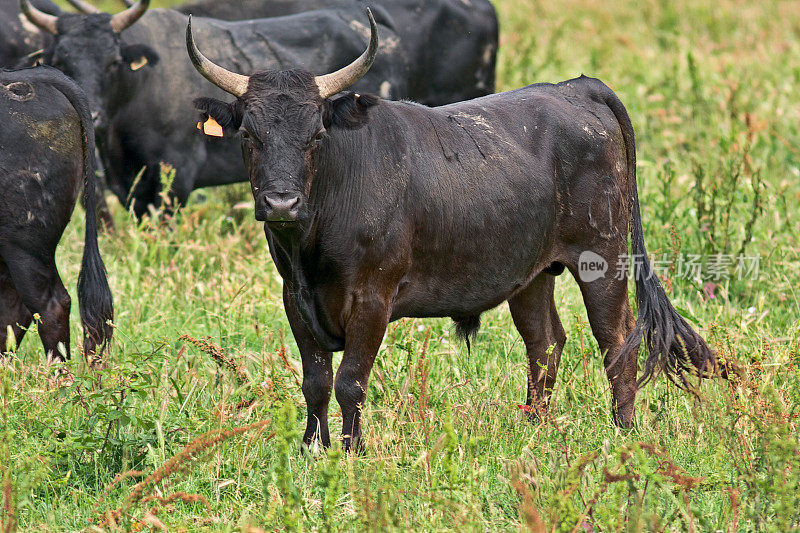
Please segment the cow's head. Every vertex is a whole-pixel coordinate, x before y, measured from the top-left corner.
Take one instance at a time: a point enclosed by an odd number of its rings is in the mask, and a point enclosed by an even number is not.
[[[222,129],[215,134],[241,134],[243,155],[255,201],[255,219],[279,225],[304,220],[308,215],[307,203],[313,176],[313,151],[325,141],[326,131],[334,121],[353,128],[358,115],[365,116],[367,108],[377,103],[377,98],[352,94],[335,99],[331,98],[350,87],[366,74],[374,61],[378,48],[377,26],[369,9],[371,36],[367,50],[351,64],[333,73],[316,77],[303,69],[262,71],[246,76],[231,72],[213,63],[200,52],[194,43],[190,21],[187,30],[187,47],[194,66],[205,78],[237,98],[235,102],[227,103],[207,98],[196,99],[195,105],[203,114],[203,120],[213,119]]]
[[[132,25],[146,12],[150,0],[140,0],[131,7],[113,16],[102,12],[83,0],[69,0],[81,13],[64,13],[57,17],[40,11],[27,0],[20,0],[20,9],[30,22],[54,36],[54,42],[45,52],[42,59],[44,63],[57,68],[75,80],[87,94],[95,126],[101,128],[105,125],[108,105],[114,82],[121,69],[137,70],[147,64],[156,64],[158,55],[146,45],[124,46],[120,40],[120,33]]]

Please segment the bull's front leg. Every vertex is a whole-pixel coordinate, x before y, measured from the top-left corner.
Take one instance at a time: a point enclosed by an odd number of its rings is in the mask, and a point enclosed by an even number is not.
[[[327,415],[333,382],[332,359],[332,353],[321,349],[316,342],[297,310],[294,298],[291,294],[290,283],[286,282],[283,289],[284,302],[287,315],[293,334],[301,354],[303,370],[303,378],[302,389],[307,405],[307,426],[303,439],[303,444],[310,447],[318,440],[325,447],[330,446],[330,439]]]
[[[366,397],[370,372],[384,336],[390,315],[390,307],[387,301],[377,297],[358,298],[355,302],[345,330],[345,347],[342,362],[337,371],[335,385],[336,398],[341,408],[343,420],[342,436],[344,449],[360,451],[363,447],[361,440],[362,429],[361,424],[361,413]]]

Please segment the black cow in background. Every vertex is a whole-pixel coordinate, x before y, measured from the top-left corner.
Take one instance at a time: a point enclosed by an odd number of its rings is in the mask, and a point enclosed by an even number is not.
[[[81,187],[89,191],[94,190],[94,132],[85,95],[75,83],[57,70],[46,67],[13,71],[0,71],[0,219],[0,352],[4,352],[13,344],[7,335],[10,330],[18,344],[35,314],[40,315],[39,334],[48,357],[68,358],[70,353],[69,316],[71,300],[56,269],[55,250],[70,219]],[[98,245],[94,195],[87,194],[87,202],[84,252],[78,283],[79,308],[85,335],[85,353],[101,353],[112,336],[113,303]]]
[[[203,117],[214,117],[228,135],[239,134],[254,196],[256,220],[264,221],[272,259],[284,281],[283,304],[301,354],[308,416],[304,442],[330,444],[327,414],[332,390],[342,409],[344,447],[359,444],[362,412],[371,370],[389,322],[402,317],[453,317],[457,332],[467,338],[478,330],[481,314],[507,300],[528,354],[528,405],[545,406],[553,388],[565,336],[554,302],[555,273],[568,269],[578,281],[611,386],[614,420],[621,426],[633,425],[640,341],[648,348],[644,380],[661,370],[686,385],[684,372],[694,365],[701,374],[714,369],[717,360],[704,341],[674,309],[647,259],[637,192],[634,132],[628,114],[617,96],[599,80],[583,77],[556,84],[541,84],[436,108],[344,91],[368,71],[377,51],[377,29],[373,23],[370,48],[348,68],[320,77],[299,69],[259,71],[247,77],[221,68],[202,55],[194,44],[191,23],[187,29],[187,48],[195,66],[207,79],[237,98],[232,104],[206,97],[195,102]],[[639,315],[635,320],[628,300],[628,281],[613,274],[627,254],[629,234],[636,260],[635,278]],[[591,279],[580,274],[581,258],[588,250],[608,262],[610,275]],[[345,351],[334,379],[331,351]]]
[[[282,16],[328,7],[360,6],[362,12],[367,7],[372,7],[378,22],[382,22],[379,9],[386,10],[392,21],[384,24],[393,28],[399,37],[408,61],[408,98],[423,104],[434,106],[480,97],[494,92],[496,56],[498,44],[498,23],[495,11],[489,0],[204,0],[176,7],[181,13],[227,20]]]
[[[193,68],[185,53],[182,34],[188,17],[171,9],[148,10],[149,0],[142,0],[130,8],[113,16],[87,6],[83,14],[46,15],[32,6],[28,0],[20,0],[21,8],[30,21],[54,36],[54,42],[41,57],[44,63],[58,68],[74,79],[88,94],[109,188],[125,203],[130,196],[136,215],[146,214],[149,204],[158,204],[160,162],[168,163],[177,170],[172,192],[180,203],[184,203],[193,189],[247,180],[241,159],[241,149],[235,141],[204,136],[194,128],[192,100],[203,93],[202,78]],[[212,44],[214,59],[229,67],[247,71],[263,68],[301,67],[323,71],[333,70],[345,64],[344,55],[358,56],[369,37],[369,29],[359,20],[363,15],[357,6],[312,11],[291,16],[238,22],[199,18],[195,20],[196,31]],[[405,77],[406,62],[396,36],[389,28],[381,27],[386,34],[381,59],[356,88],[391,98],[407,96]],[[137,176],[143,167],[145,172],[137,182]]]
[[[0,0],[0,68],[9,68],[14,66],[25,56],[45,48],[52,40],[52,36],[30,23],[21,13],[18,0]],[[51,15],[57,15],[61,13],[60,8],[49,0],[34,0],[33,4],[39,9]]]

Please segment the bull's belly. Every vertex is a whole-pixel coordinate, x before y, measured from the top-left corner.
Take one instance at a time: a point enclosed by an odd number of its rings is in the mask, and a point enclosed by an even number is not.
[[[404,317],[462,317],[476,315],[493,308],[510,298],[529,284],[533,278],[546,266],[544,260],[535,260],[522,264],[504,264],[505,268],[479,272],[469,268],[449,269],[436,276],[420,276],[410,275],[403,278],[398,286],[397,293],[393,301],[391,319],[395,320]]]
[[[409,266],[398,284],[393,304],[392,317],[461,317],[479,314],[500,304],[528,285],[532,279],[553,261],[552,235],[554,214],[549,194],[539,199],[533,191],[525,197],[527,201],[509,202],[499,218],[494,211],[470,219],[464,218],[451,225],[440,226],[418,237],[413,245]]]

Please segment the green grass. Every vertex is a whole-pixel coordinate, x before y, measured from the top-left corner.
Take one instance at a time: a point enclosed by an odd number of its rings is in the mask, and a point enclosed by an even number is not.
[[[544,529],[571,531],[589,524],[596,530],[783,531],[800,528],[800,456],[796,412],[800,397],[800,306],[798,302],[800,211],[800,6],[795,2],[690,1],[604,2],[589,0],[554,2],[496,0],[501,22],[499,89],[590,74],[611,85],[628,108],[637,131],[640,187],[647,243],[653,256],[736,254],[740,249],[761,261],[758,280],[716,281],[713,300],[703,295],[706,278],[688,279],[675,269],[666,272],[674,303],[695,323],[717,352],[743,365],[741,383],[705,382],[698,401],[659,378],[638,395],[636,430],[621,431],[611,423],[609,388],[576,284],[565,275],[558,279],[557,303],[568,337],[551,410],[545,420],[530,423],[516,407],[525,400],[525,351],[505,305],[486,314],[471,356],[455,341],[449,320],[404,319],[391,325],[377,359],[365,408],[366,455],[345,457],[336,449],[315,458],[299,449],[305,406],[295,379],[300,359],[283,312],[279,278],[269,258],[263,233],[250,212],[231,208],[250,196],[246,185],[203,191],[169,225],[135,224],[118,204],[112,205],[118,228],[100,239],[116,304],[116,335],[107,371],[92,373],[78,355],[68,366],[76,380],[59,380],[45,364],[38,339],[31,333],[0,370],[0,461],[20,530],[82,530],[125,504],[136,480],[124,480],[103,492],[117,474],[134,468],[149,474],[203,433],[269,420],[265,427],[206,448],[208,455],[158,483],[153,493],[165,497],[176,492],[202,495],[208,503],[175,501],[146,518],[155,502],[131,504],[116,522],[120,529],[156,528],[157,520],[175,530],[369,529],[468,530]],[[64,283],[74,288],[82,245],[83,212],[79,208],[57,252]],[[208,338],[245,369],[245,384],[207,354],[178,337]],[[72,337],[81,338],[77,306],[72,307]],[[342,423],[335,400],[331,405],[332,430]],[[235,404],[256,396],[254,405],[236,410]],[[288,365],[279,354],[285,342]]]

